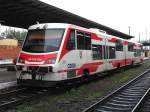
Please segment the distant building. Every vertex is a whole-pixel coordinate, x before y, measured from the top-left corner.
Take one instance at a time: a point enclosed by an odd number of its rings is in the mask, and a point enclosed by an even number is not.
[[[148,50],[144,50],[144,57],[149,58],[150,58],[150,50],[146,49]]]
[[[150,60],[150,45],[148,44],[143,44],[143,48],[144,56],[145,58],[149,58]]]

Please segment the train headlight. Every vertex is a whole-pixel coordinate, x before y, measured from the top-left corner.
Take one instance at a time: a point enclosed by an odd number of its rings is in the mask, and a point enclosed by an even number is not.
[[[56,60],[54,57],[53,59],[49,59],[45,61],[45,64],[55,64]]]

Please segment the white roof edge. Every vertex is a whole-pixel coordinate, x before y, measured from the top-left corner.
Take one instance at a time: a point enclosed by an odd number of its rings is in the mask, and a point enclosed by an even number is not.
[[[46,29],[53,28],[66,28],[70,26],[70,24],[66,23],[42,23],[38,24],[38,23],[34,25],[31,25],[28,29],[28,30],[35,29],[45,29],[44,27],[45,25]]]

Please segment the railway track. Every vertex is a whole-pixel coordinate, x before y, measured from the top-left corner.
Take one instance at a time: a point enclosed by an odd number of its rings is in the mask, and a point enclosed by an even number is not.
[[[7,91],[5,92],[0,94],[0,110],[2,110],[2,111],[6,109],[7,107],[11,107],[18,104],[23,103],[25,101],[31,100],[32,98],[36,98],[38,95],[38,97],[43,94],[45,93],[45,95],[48,91],[48,89],[37,89],[33,88],[35,89],[31,88],[33,89],[29,88],[15,88],[9,91]]]
[[[105,97],[101,100],[97,102],[93,105],[85,109],[83,112],[138,112],[146,112],[148,106],[146,106],[146,104],[149,105],[150,103],[150,96],[147,94],[150,94],[150,70],[147,70],[147,71],[135,78],[129,82],[125,85],[121,87],[107,96]],[[147,99],[147,102],[145,102],[145,99]],[[150,112],[150,108],[149,107],[149,112]]]
[[[10,91],[5,91],[4,93],[0,93],[0,110],[4,110],[4,112],[5,112],[5,110],[7,107],[11,107],[15,105],[17,105],[26,101],[30,101],[33,98],[39,97],[41,94],[43,97],[43,94],[50,93],[52,92],[50,88],[49,89],[43,88],[36,89],[34,88],[35,89],[31,88],[13,88],[15,89],[11,89]],[[142,77],[144,81],[144,77],[149,77],[145,74],[148,74],[148,71],[144,73],[134,80],[131,82],[135,82],[141,79]],[[90,112],[92,107],[93,110],[95,108],[95,105],[93,105],[93,106],[89,108],[84,111],[87,112],[89,111]],[[140,91],[143,91],[142,94],[138,93],[140,94],[136,94],[139,95],[143,96],[142,95],[147,89],[147,85],[145,89],[143,86],[143,90]],[[134,86],[134,84],[132,87],[136,90],[138,90],[140,86],[138,87],[137,85],[135,89]],[[62,88],[61,92],[66,91],[64,90],[66,89]],[[130,94],[131,96],[135,95],[132,93],[132,90]],[[56,88],[55,93],[57,93],[57,89]],[[60,91],[61,87],[58,91],[59,91],[60,94]],[[127,85],[123,87],[129,86]],[[115,92],[112,94],[116,94]],[[122,100],[120,100],[119,105],[121,101]],[[103,103],[104,105],[104,101],[102,101]],[[148,82],[148,81],[149,80],[145,81]],[[96,106],[98,104],[97,102]],[[149,76],[150,78],[150,73]],[[122,88],[118,89],[119,90]],[[115,112],[117,112],[116,110]],[[149,82],[150,84],[150,81]],[[68,87],[67,88],[68,90]],[[127,91],[126,92],[127,94]],[[93,112],[95,111],[92,111]]]
[[[28,87],[30,88],[24,87],[23,88],[21,87],[20,89],[19,85],[17,88],[17,86],[12,89],[13,88],[7,89],[9,90],[4,90],[4,93],[2,90],[0,93],[0,112],[7,112],[5,111],[12,107],[20,104],[26,101],[32,101],[30,100],[34,99],[48,95],[53,94],[59,94],[65,91],[70,89],[71,88],[73,87],[69,85],[64,86],[66,87],[62,87],[56,86],[58,87],[44,88],[32,88]]]
[[[150,87],[147,92],[145,94],[141,99],[137,105],[135,107],[132,112],[150,112],[150,105],[149,107],[150,103]]]

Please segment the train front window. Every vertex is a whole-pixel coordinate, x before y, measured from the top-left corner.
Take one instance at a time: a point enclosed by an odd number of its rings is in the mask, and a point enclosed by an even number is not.
[[[43,29],[38,29],[34,30],[29,30],[27,36],[22,50],[27,52],[40,53],[45,53],[49,52],[58,51],[60,46],[63,35],[65,30],[63,29],[45,29],[47,30]]]

